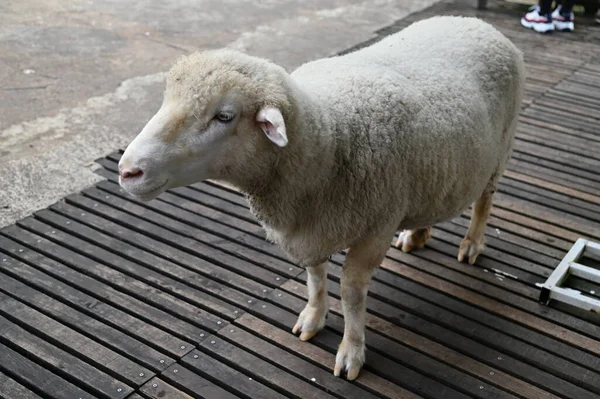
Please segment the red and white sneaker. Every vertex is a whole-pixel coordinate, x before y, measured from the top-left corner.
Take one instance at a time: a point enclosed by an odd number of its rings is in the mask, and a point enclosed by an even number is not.
[[[541,33],[548,33],[554,31],[555,26],[552,21],[552,17],[550,14],[542,15],[539,14],[540,8],[539,6],[533,6],[527,14],[521,19],[521,23],[524,27],[529,28]]]
[[[561,12],[561,5],[559,5],[554,11],[551,16],[555,29],[566,32],[572,32],[574,29],[574,15],[572,12],[566,13]]]

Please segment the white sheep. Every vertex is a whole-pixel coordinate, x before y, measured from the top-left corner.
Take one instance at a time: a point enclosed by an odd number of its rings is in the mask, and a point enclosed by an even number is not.
[[[308,269],[308,302],[292,331],[306,341],[324,327],[328,309],[326,261],[334,253],[349,248],[341,279],[341,293],[345,324],[344,335],[336,357],[335,376],[346,370],[348,380],[356,378],[365,358],[364,329],[367,291],[372,269],[379,266],[397,229],[403,230],[396,245],[407,251],[425,244],[433,224],[454,217],[475,202],[472,223],[459,249],[458,260],[474,263],[483,248],[484,232],[494,190],[510,155],[524,82],[524,66],[521,54],[510,41],[490,25],[474,18],[436,17],[415,24],[364,49],[346,55],[309,62],[290,74],[271,62],[228,50],[205,51],[181,58],[170,71],[162,106],[126,150],[120,163],[121,185],[130,193],[141,200],[150,200],[167,189],[212,178],[233,184],[246,194],[253,212],[264,227],[270,239],[280,245],[292,259]]]

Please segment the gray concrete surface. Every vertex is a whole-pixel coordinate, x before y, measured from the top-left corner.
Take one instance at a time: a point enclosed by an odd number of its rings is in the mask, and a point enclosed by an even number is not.
[[[164,73],[178,56],[200,49],[228,47],[271,59],[290,70],[309,60],[331,55],[373,37],[375,31],[436,2],[436,0],[253,0],[2,0],[0,6],[0,228],[101,180],[93,171],[93,160],[124,146],[135,136],[160,105],[163,87]]]

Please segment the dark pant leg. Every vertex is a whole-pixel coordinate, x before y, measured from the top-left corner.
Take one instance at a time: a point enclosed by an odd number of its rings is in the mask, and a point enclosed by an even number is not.
[[[539,14],[542,15],[551,14],[552,10],[552,0],[539,0],[539,4],[540,10]]]
[[[572,12],[573,7],[575,2],[575,0],[562,0],[561,14],[562,13],[564,14]]]

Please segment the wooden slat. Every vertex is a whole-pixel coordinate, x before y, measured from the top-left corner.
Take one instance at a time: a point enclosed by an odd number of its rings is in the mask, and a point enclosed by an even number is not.
[[[210,309],[211,313],[216,313],[219,317],[211,315],[206,316],[210,321],[215,322],[220,318],[230,319],[235,317],[237,308],[211,295],[192,288],[187,283],[192,280],[197,288],[201,288],[211,285],[217,290],[221,288],[219,284],[208,279],[204,279],[196,273],[168,262],[158,257],[150,257],[143,251],[125,242],[115,243],[114,238],[94,230],[75,220],[70,220],[44,210],[37,215],[41,220],[54,222],[53,228],[60,228],[67,225],[66,231],[78,237],[86,237],[86,242],[76,240],[79,249],[89,254],[100,255],[105,262],[118,265],[116,268],[121,270],[125,273],[144,276],[145,280],[150,284],[158,284],[165,290],[194,302],[198,306],[206,309]],[[98,218],[90,215],[85,222],[89,225],[93,225]],[[177,278],[178,282],[159,273],[164,273]],[[51,237],[63,238],[62,233],[58,232]],[[137,265],[143,261],[146,268]],[[61,211],[67,208],[62,206]],[[68,226],[65,221],[70,221]],[[72,237],[65,234],[64,237]]]
[[[59,399],[68,398],[92,399],[96,397],[44,368],[3,344],[0,342],[0,352],[2,355],[2,362],[0,362],[0,370],[22,384],[30,389],[34,389],[38,392],[43,392],[45,398]],[[115,392],[111,395],[115,398],[125,398],[123,392]]]
[[[435,398],[439,397],[462,398],[469,396],[448,386],[432,377],[425,375],[421,372],[408,367],[396,359],[392,359],[388,356],[384,356],[379,352],[370,350],[368,354],[364,370],[372,373],[421,396]],[[281,291],[277,290],[271,294],[272,303],[258,303],[255,309],[260,313],[256,315],[269,323],[284,329],[290,332],[297,319],[297,314],[304,308],[305,301],[297,300],[289,308],[289,303],[283,302],[287,299]],[[325,329],[311,339],[312,343],[334,354],[341,340],[341,335],[334,333],[332,329]],[[401,358],[401,362],[411,362],[411,358]],[[332,316],[327,321],[331,322]]]
[[[189,342],[199,342],[205,335],[205,331],[175,317],[163,310],[151,306],[135,297],[128,295],[85,274],[70,268],[56,261],[56,257],[50,257],[42,256],[46,253],[52,256],[54,248],[50,242],[42,237],[15,227],[10,227],[1,231],[14,240],[11,245],[2,248],[14,257],[40,268],[52,276],[75,285],[86,293],[110,303],[121,310],[141,318],[168,331],[180,339],[179,343],[183,350],[189,351]],[[94,275],[96,268],[92,266],[90,275]],[[82,262],[76,262],[75,266],[84,264],[82,258]],[[32,247],[37,249],[35,251],[30,249]],[[186,337],[182,341],[181,337]]]
[[[22,347],[25,351],[30,348],[36,352],[31,355],[44,357],[46,353],[51,353],[59,359],[60,363],[72,364],[82,370],[87,368],[81,360],[77,365],[74,355],[96,367],[91,369],[95,372],[97,367],[103,371],[97,375],[83,375],[82,381],[93,383],[97,383],[99,387],[118,388],[121,384],[112,378],[108,378],[105,374],[111,374],[131,386],[139,386],[153,375],[151,371],[65,326],[14,299],[9,297],[4,294],[0,294],[0,312],[4,317],[0,318],[4,327],[2,333],[13,334],[11,342],[16,344],[15,339],[23,339]],[[56,350],[44,340],[61,346],[65,343],[69,344],[61,350]],[[36,331],[36,335],[27,336],[23,328]],[[66,353],[61,358],[60,352],[64,350],[68,350],[73,356]]]
[[[36,309],[41,311],[73,329],[78,331],[101,342],[108,347],[156,371],[162,370],[174,361],[154,349],[117,330],[90,317],[42,293],[38,292],[17,280],[0,272],[0,285],[2,290],[16,299]],[[11,271],[27,269],[26,265],[22,268],[11,268]],[[3,269],[9,262],[2,262]],[[30,272],[31,268],[25,272]]]
[[[451,364],[463,371],[514,394],[529,398],[547,397],[548,399],[557,397],[532,385],[469,357],[426,338],[371,314],[367,314],[366,323],[367,327],[378,333],[386,336],[431,356],[442,360],[448,364]],[[306,288],[290,280],[282,288],[294,294],[307,298]],[[340,299],[329,298],[330,310],[339,316],[343,315]]]
[[[335,362],[335,355],[316,346],[307,344],[301,341],[288,330],[284,331],[261,319],[248,314],[245,314],[238,318],[235,322],[260,335],[282,347],[293,351],[300,356],[318,364],[332,373]],[[372,373],[367,370],[363,370],[360,375],[360,379],[354,381],[355,384],[367,390],[372,391],[381,397],[397,399],[416,399],[421,397],[394,384],[387,380]]]
[[[286,396],[270,387],[263,384],[262,381],[258,381],[244,371],[240,371],[218,360],[199,351],[194,351],[182,359],[182,364],[191,371],[213,381],[219,381],[222,386],[235,395],[246,398],[285,398]],[[179,374],[179,369],[173,366],[171,370],[171,374]],[[188,380],[191,385],[195,383],[192,375]]]
[[[240,347],[256,356],[268,361],[289,373],[300,379],[311,382],[322,390],[336,396],[344,398],[356,398],[375,399],[375,396],[353,385],[347,383],[342,379],[335,377],[331,370],[324,370],[298,358],[293,354],[289,353],[284,350],[261,339],[243,330],[230,326],[224,328],[218,332],[223,338],[232,342]]]
[[[160,379],[156,378],[146,384],[140,391],[151,398],[161,399],[160,398],[188,399],[195,397],[221,399],[232,399],[238,397],[194,373],[184,367],[180,364],[175,364],[164,372],[163,379],[168,380],[170,384]]]
[[[522,326],[477,308],[478,303],[464,303],[432,290],[423,289],[418,285],[392,275],[378,276],[375,271],[375,280],[371,285],[370,294],[373,299],[368,306],[377,314],[385,315],[397,324],[419,331],[423,336],[452,338],[451,346],[459,348],[475,357],[483,356],[488,360],[501,355],[504,357],[503,365],[512,371],[524,366],[520,362],[510,365],[510,356],[561,375],[566,375],[566,379],[577,379],[589,373],[583,369],[596,370],[600,364],[600,358]],[[328,287],[333,294],[339,296],[339,284],[330,281]],[[341,269],[332,265],[330,275],[339,278]],[[483,347],[471,342],[467,338],[483,343]],[[527,366],[522,373],[526,375],[532,375],[532,371],[526,372]],[[600,375],[594,377],[600,387]],[[495,349],[503,353],[494,353]],[[289,281],[285,286],[291,286]],[[582,365],[580,369],[575,364]]]
[[[36,394],[13,379],[9,377],[5,374],[0,372],[0,398],[7,399],[15,398],[24,399],[41,399],[41,397]]]
[[[585,390],[576,384],[567,382],[553,375],[526,364],[522,361],[517,360],[509,354],[492,349],[485,345],[471,345],[471,349],[467,350],[468,356],[486,364],[493,369],[502,370],[507,373],[530,382],[534,385],[543,386],[544,390],[557,392],[558,396],[565,395],[569,397],[588,398],[595,398],[597,395]],[[298,311],[303,307],[304,301],[293,297],[288,293],[284,293],[279,297],[280,293],[274,293],[273,299],[278,305]],[[367,345],[372,341],[385,340],[379,336],[387,330],[375,320],[371,325],[374,332],[367,332]],[[330,313],[327,323],[328,327],[341,333],[343,329],[343,319]],[[469,346],[469,342],[464,342],[466,336],[457,336],[454,345],[462,351]],[[439,373],[443,373],[442,378],[446,377],[445,371],[434,367],[428,366],[425,372],[434,374],[435,378],[440,378]],[[302,289],[299,285],[294,288],[294,282],[287,282],[284,288],[289,288],[294,295]],[[438,329],[436,335],[426,334],[430,337],[448,336],[448,332],[442,332]],[[408,324],[414,329],[415,321],[406,315],[402,319],[408,319]],[[402,316],[394,315],[393,311],[388,313],[393,321]],[[482,397],[494,397],[488,389]],[[385,347],[389,354],[390,349],[389,345],[378,344],[377,347]],[[415,367],[424,367],[423,363],[417,361]],[[487,381],[482,381],[480,386],[488,387]],[[336,287],[335,283],[329,282],[328,287]],[[444,358],[438,353],[434,358],[439,359]],[[372,356],[374,348],[372,347],[368,353]],[[531,354],[535,352],[530,350],[523,353]],[[377,306],[376,312],[381,311],[381,307]],[[406,345],[411,343],[404,341],[399,341]],[[449,363],[454,367],[460,366]],[[411,361],[417,360],[411,357]],[[339,288],[334,290],[339,292]]]

